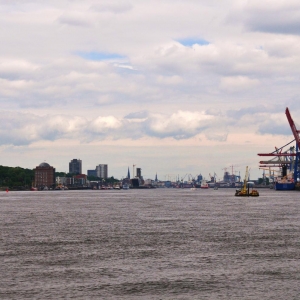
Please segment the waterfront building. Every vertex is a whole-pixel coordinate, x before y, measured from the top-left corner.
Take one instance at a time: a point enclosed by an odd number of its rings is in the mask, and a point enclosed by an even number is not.
[[[57,176],[56,179],[56,185],[63,185],[63,186],[67,184],[67,177],[61,177]]]
[[[74,159],[70,161],[69,166],[69,173],[76,174],[82,174],[82,161],[79,159]]]
[[[108,165],[106,164],[98,164],[100,165],[96,166],[97,177],[105,179],[109,178],[108,177]]]
[[[90,176],[97,177],[97,170],[96,169],[94,170],[87,170],[87,176]]]
[[[75,175],[73,176],[74,180],[74,185],[81,186],[83,186],[87,184],[87,175],[83,174],[77,174],[79,175]]]
[[[45,162],[42,163],[34,169],[34,186],[39,189],[46,189],[53,188],[55,185],[55,168],[54,168],[47,163]]]

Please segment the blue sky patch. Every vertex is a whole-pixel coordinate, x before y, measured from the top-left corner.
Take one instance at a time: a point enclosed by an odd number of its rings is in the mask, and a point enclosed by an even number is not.
[[[113,53],[95,52],[79,52],[78,55],[83,58],[89,60],[97,61],[108,60],[124,59],[127,57],[117,54]]]
[[[211,44],[209,42],[203,39],[189,38],[185,38],[187,39],[182,39],[178,40],[178,42],[185,46],[188,46],[189,47],[194,45],[195,44],[201,45],[202,46]]]

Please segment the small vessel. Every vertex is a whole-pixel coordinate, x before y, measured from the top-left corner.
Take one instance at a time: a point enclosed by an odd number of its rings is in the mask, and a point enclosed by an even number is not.
[[[203,179],[201,182],[201,184],[200,188],[203,189],[208,189],[209,187],[208,182],[207,184],[206,180]]]
[[[127,184],[123,184],[122,189],[125,190],[129,190],[129,185]]]
[[[215,185],[214,190],[218,190],[218,186],[216,186]]]
[[[246,168],[244,183],[243,186],[240,190],[236,190],[235,195],[235,196],[244,197],[250,197],[248,196],[254,197],[258,197],[259,195],[258,191],[254,189],[253,188],[254,183],[252,182],[247,182],[248,176],[248,165]],[[250,186],[252,186],[252,190],[250,192]]]

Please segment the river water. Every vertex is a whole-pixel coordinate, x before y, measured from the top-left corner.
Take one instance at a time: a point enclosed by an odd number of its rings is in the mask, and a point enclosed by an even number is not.
[[[170,189],[150,189],[152,190],[99,191],[1,192],[0,197],[0,259],[0,299],[273,299],[300,299],[300,192],[282,192],[265,189],[261,190],[258,198],[235,198],[233,189],[206,190]]]

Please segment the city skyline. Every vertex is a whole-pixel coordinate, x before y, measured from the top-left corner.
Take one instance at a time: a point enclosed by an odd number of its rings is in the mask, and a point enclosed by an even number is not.
[[[109,165],[109,173],[118,178],[126,176],[128,167],[141,167],[144,178],[153,178],[157,172],[160,178],[170,175],[201,174],[206,178],[214,172],[219,177],[232,167],[243,176],[246,166],[250,168],[251,178],[261,177],[262,171],[258,167],[260,158],[256,154],[271,152],[294,139],[285,114],[285,108],[289,107],[294,121],[300,123],[299,91],[300,35],[298,15],[300,4],[294,0],[240,1],[236,0],[222,1],[153,1],[148,3],[135,0],[123,1],[112,0],[62,1],[13,1],[0,1],[1,20],[0,79],[0,105],[2,120],[0,131],[0,164],[6,166],[18,166],[32,169],[41,162],[46,161],[62,172],[67,172],[70,157],[79,157],[84,162],[83,171],[93,169],[99,161]]]

